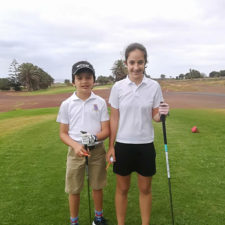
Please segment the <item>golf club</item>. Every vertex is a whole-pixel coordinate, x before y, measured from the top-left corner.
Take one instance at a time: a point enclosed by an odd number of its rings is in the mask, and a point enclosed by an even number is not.
[[[89,212],[89,215],[90,225],[92,225],[91,218],[91,212],[90,197],[89,183],[89,179],[88,166],[88,156],[85,156],[86,168],[87,183],[88,195]],[[88,150],[88,146],[86,145],[89,143],[85,143],[87,144],[84,144],[85,150]],[[88,132],[82,131],[80,132],[83,134],[87,133]]]
[[[166,117],[165,115],[161,115],[162,126],[163,130],[164,143],[165,149],[166,161],[167,169],[168,183],[169,187],[170,201],[171,214],[172,218],[172,224],[174,225],[174,215],[173,211],[172,196],[171,188],[170,175],[169,161],[168,156],[167,140],[166,131],[166,125],[165,123]]]

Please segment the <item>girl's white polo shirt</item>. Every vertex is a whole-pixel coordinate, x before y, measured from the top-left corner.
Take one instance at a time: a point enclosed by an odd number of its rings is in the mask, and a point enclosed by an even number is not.
[[[71,138],[76,141],[81,143],[81,135],[80,131],[85,131],[91,134],[95,135],[101,131],[101,122],[109,120],[109,117],[106,103],[104,99],[96,95],[92,92],[90,97],[84,101],[77,97],[76,93],[75,93],[67,99],[62,102],[56,121],[65,124],[69,124],[69,129],[68,133]]]
[[[152,109],[158,107],[161,101],[163,101],[162,91],[158,82],[144,76],[142,82],[138,86],[127,77],[120,81],[116,82],[112,88],[110,93],[109,102],[113,108],[119,109],[119,121],[116,142],[136,144],[146,143],[150,143],[154,141],[154,129],[152,123]]]

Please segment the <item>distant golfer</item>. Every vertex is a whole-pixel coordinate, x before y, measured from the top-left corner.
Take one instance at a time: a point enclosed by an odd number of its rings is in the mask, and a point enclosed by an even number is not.
[[[93,191],[93,198],[95,209],[95,216],[92,225],[105,225],[106,222],[103,216],[103,188],[106,184],[106,172],[105,149],[102,141],[109,136],[109,117],[105,100],[93,93],[92,90],[95,80],[95,72],[93,67],[88,61],[81,61],[74,64],[72,68],[72,82],[76,89],[75,93],[61,104],[57,119],[60,124],[60,138],[65,144],[69,146],[67,158],[66,180],[65,191],[69,194],[70,222],[71,225],[78,225],[78,218],[80,199],[80,193],[83,187],[85,174],[85,156],[89,155],[88,158],[89,181]],[[89,151],[87,151],[82,143],[87,144]],[[81,131],[85,131],[82,135]]]
[[[138,177],[139,199],[142,225],[149,225],[150,221],[152,197],[151,188],[152,176],[156,173],[155,158],[156,154],[154,146],[154,131],[152,121],[160,122],[160,115],[167,115],[169,110],[168,104],[164,103],[160,104],[163,100],[161,89],[159,84],[155,81],[145,76],[145,69],[147,62],[147,52],[145,47],[138,43],[133,43],[126,48],[125,55],[125,61],[128,71],[128,76],[124,79],[115,83],[111,90],[109,101],[111,105],[110,128],[110,138],[109,149],[107,155],[107,161],[110,162],[111,155],[114,158],[113,169],[117,179],[115,200],[118,225],[124,225],[127,206],[127,196],[130,185],[131,175],[133,171],[137,172]]]

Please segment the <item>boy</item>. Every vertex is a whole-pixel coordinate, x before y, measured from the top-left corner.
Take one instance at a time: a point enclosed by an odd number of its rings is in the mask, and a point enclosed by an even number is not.
[[[103,216],[103,190],[102,190],[106,183],[105,156],[105,149],[102,141],[109,136],[109,117],[105,100],[93,93],[92,90],[95,80],[95,72],[93,67],[88,61],[79,61],[72,66],[72,83],[76,88],[76,92],[69,98],[62,102],[58,115],[57,120],[60,124],[60,138],[69,148],[67,158],[66,181],[65,190],[69,195],[70,220],[72,225],[78,225],[78,218],[80,198],[80,193],[83,187],[85,172],[85,156],[88,156],[89,178],[89,182],[93,192],[93,198],[95,210],[95,217],[92,225],[106,225],[106,222]],[[88,139],[88,151],[86,151],[82,143],[87,143]],[[87,132],[86,134],[81,134],[81,130]]]

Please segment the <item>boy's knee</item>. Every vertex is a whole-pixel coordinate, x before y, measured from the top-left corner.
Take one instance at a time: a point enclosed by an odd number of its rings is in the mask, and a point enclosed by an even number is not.
[[[103,189],[97,189],[99,190],[95,189],[92,189],[93,194],[102,194],[103,193]]]

